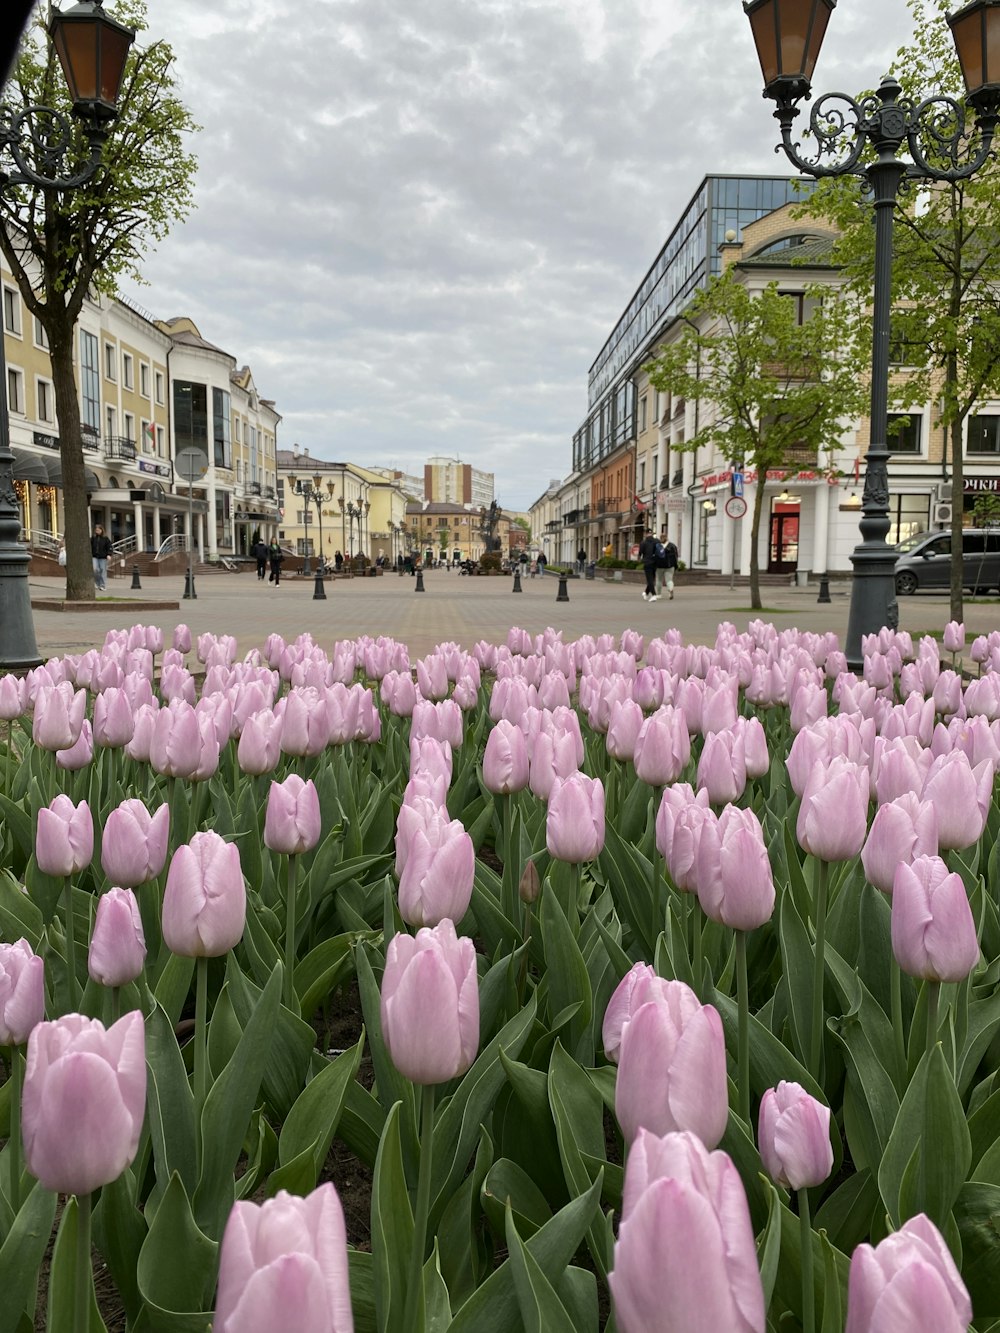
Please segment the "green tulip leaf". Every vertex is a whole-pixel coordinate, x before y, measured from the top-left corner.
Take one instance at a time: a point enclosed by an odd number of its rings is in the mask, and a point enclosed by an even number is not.
[[[349,977],[353,975],[355,966],[354,949],[358,937],[352,933],[342,933],[322,941],[297,963],[294,974],[295,990],[300,1002],[301,1015],[304,1019],[310,1020],[318,1007],[325,1000]],[[375,932],[366,935],[369,940],[376,938]]]
[[[838,1252],[831,1243],[825,1232],[820,1232],[820,1240],[823,1256],[823,1288],[821,1301],[822,1315],[822,1323],[820,1333],[842,1333],[844,1325],[844,1292],[841,1273],[838,1268]]]
[[[508,954],[522,944],[519,927],[508,918],[501,905],[502,880],[484,863],[477,859],[476,863],[471,908],[488,955],[494,956],[499,949]]]
[[[882,1201],[895,1227],[918,1213],[925,1212],[942,1231],[971,1164],[971,1140],[965,1113],[939,1043],[922,1058],[903,1100],[877,1175]]]
[[[779,918],[779,937],[783,966],[783,977],[787,987],[792,1036],[799,1061],[805,1061],[809,1050],[814,966],[814,951],[805,925],[798,911],[794,896],[790,891],[781,895]]]
[[[548,1013],[552,1019],[571,1005],[578,1005],[577,1010],[570,1021],[566,1037],[567,1047],[584,1063],[593,1064],[593,1049],[587,1051],[583,1040],[591,1023],[593,1012],[593,998],[591,982],[581,949],[557,895],[547,884],[540,897],[540,920],[546,967]]]
[[[507,1158],[501,1158],[492,1166],[482,1185],[481,1200],[488,1219],[499,1237],[505,1234],[505,1215],[508,1208],[513,1211],[515,1224],[519,1234],[527,1238],[535,1234],[552,1216],[551,1208],[532,1178],[516,1163]]]
[[[871,1172],[866,1168],[851,1175],[825,1198],[814,1220],[815,1230],[828,1233],[832,1242],[844,1253],[852,1253],[856,1246],[869,1238],[873,1218],[877,1210],[882,1211],[877,1183]]]
[[[173,1173],[140,1252],[137,1275],[139,1292],[151,1308],[148,1314],[151,1330],[162,1326],[155,1316],[156,1311],[192,1316],[211,1307],[217,1274],[218,1245],[197,1226],[188,1195],[178,1174]]]
[[[37,952],[40,946],[44,924],[40,909],[9,873],[0,872],[0,934],[5,940],[14,941],[22,937],[27,939],[33,950]]]
[[[304,1195],[315,1188],[337,1129],[349,1085],[356,1077],[360,1064],[364,1043],[364,1033],[355,1046],[344,1052],[315,1076],[307,1085],[294,1104],[281,1130],[278,1145],[279,1168],[272,1175],[268,1183],[268,1193],[272,1195],[280,1189]],[[303,1177],[301,1160],[305,1156],[309,1167]]]
[[[158,1002],[145,1021],[145,1043],[147,1074],[147,1114],[157,1180],[164,1190],[172,1175],[178,1173],[187,1190],[193,1191],[195,1184],[196,1139],[194,1100],[183,1059],[170,1021]]]
[[[379,1333],[407,1333],[403,1326],[406,1297],[406,1276],[413,1235],[413,1218],[404,1170],[400,1134],[400,1102],[390,1109],[375,1165],[371,1204],[371,1227],[375,1298]]]
[[[375,952],[375,946],[359,942],[355,951],[357,975],[369,1051],[374,1069],[377,1098],[386,1114],[397,1102],[401,1103],[400,1122],[400,1138],[408,1178],[415,1179],[418,1160],[418,1145],[414,1099],[411,1084],[395,1069],[382,1036],[380,989],[371,965],[370,954]]]
[[[315,1033],[311,1026],[282,1005],[279,1009],[263,1073],[263,1088],[268,1101],[280,1118],[286,1115],[302,1089],[315,1043]],[[234,955],[231,951],[227,960],[227,984],[235,1015],[241,1027],[245,1030],[259,1007],[263,993],[241,970]]]
[[[79,1204],[76,1196],[70,1196],[65,1206],[56,1237],[49,1275],[46,1333],[63,1333],[78,1326],[75,1319],[76,1301],[76,1261],[79,1220]],[[89,1264],[86,1276],[87,1300],[89,1310],[88,1333],[107,1333],[107,1328],[98,1310],[94,1288],[92,1268]],[[37,1271],[30,1276],[36,1277]]]
[[[548,1092],[566,1183],[572,1196],[582,1195],[591,1187],[592,1178],[583,1157],[586,1152],[592,1159],[604,1156],[603,1101],[585,1072],[557,1042],[553,1049],[549,1067]],[[606,1244],[606,1235],[600,1217],[588,1230],[588,1244],[602,1280],[606,1280],[611,1256]]]
[[[773,1183],[765,1177],[763,1182],[767,1197],[768,1215],[766,1226],[757,1240],[757,1254],[764,1297],[765,1315],[770,1308],[776,1279],[781,1248],[782,1223],[781,1214],[781,1199]]]
[[[0,813],[11,834],[15,846],[26,864],[33,855],[34,843],[33,821],[30,811],[48,803],[40,799],[38,804],[23,802],[16,802],[0,792]]]
[[[228,984],[224,984],[214,1004],[208,1028],[208,1052],[210,1069],[216,1073],[225,1068],[234,1053],[242,1034],[240,1025],[236,1018],[233,1008]]]
[[[964,1043],[959,1053],[957,1064],[958,1075],[956,1080],[961,1096],[967,1092],[984,1055],[1000,1029],[1000,987],[987,998],[969,1004],[968,1020]]]
[[[978,1320],[1000,1316],[1000,1210],[1000,1185],[972,1182],[964,1185],[955,1203],[954,1216],[961,1240],[962,1256],[961,1274],[970,1294]]]
[[[377,1333],[377,1324],[374,1285],[374,1261],[371,1253],[348,1248],[348,1259],[350,1292],[354,1323],[354,1333]]]
[[[585,1194],[572,1200],[524,1244],[526,1249],[550,1283],[558,1284],[598,1211],[602,1183],[598,1179]],[[495,1270],[458,1310],[448,1333],[520,1333],[523,1328],[510,1259]]]
[[[95,1243],[103,1256],[113,1277],[129,1320],[135,1320],[141,1304],[137,1278],[137,1268],[140,1252],[148,1230],[147,1220],[134,1203],[135,1181],[130,1170],[116,1180],[102,1187],[99,1202],[94,1213],[93,1226]]]
[[[518,1306],[526,1333],[576,1333],[573,1322],[537,1262],[526,1249],[515,1226],[509,1203],[505,1213],[505,1234]]]
[[[0,1249],[0,1291],[4,1292],[0,1305],[0,1333],[17,1333],[25,1311],[34,1306],[39,1269],[49,1241],[56,1210],[56,1195],[36,1183],[21,1207]]]
[[[598,859],[598,863],[613,896],[619,917],[634,933],[635,941],[647,958],[652,956],[654,942],[648,920],[650,913],[647,887],[650,881],[650,864],[642,854],[621,836],[613,824],[609,822],[606,826],[605,845]],[[648,799],[648,790],[643,795]]]
[[[195,959],[180,956],[171,952],[157,980],[154,993],[157,1001],[171,1026],[175,1026],[178,1022],[190,990],[194,971]]]
[[[425,1263],[422,1274],[424,1314],[424,1333],[445,1333],[451,1324],[452,1316],[449,1292],[441,1271],[439,1248],[436,1240],[431,1255]]]
[[[472,1171],[467,1175],[449,1202],[437,1227],[436,1240],[439,1248],[442,1273],[453,1305],[460,1305],[471,1295],[488,1263],[481,1237],[481,1202],[482,1186],[492,1166],[494,1155],[493,1142],[482,1126]]]

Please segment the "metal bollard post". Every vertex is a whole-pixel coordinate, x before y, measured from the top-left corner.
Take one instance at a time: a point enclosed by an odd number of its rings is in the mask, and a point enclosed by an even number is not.
[[[523,590],[521,585],[520,572],[519,568],[515,565],[514,578],[512,590],[513,593],[522,593]]]
[[[192,572],[190,569],[185,572],[185,585],[182,600],[197,599],[197,594],[195,590],[195,580]]]
[[[559,574],[559,585],[556,602],[568,602],[569,600],[567,577],[564,571]]]
[[[325,583],[323,574],[317,570],[315,577],[313,600],[326,600],[327,596],[325,592]]]
[[[823,572],[820,576],[819,593],[817,599],[817,603],[830,603],[831,600],[828,575]]]
[[[141,590],[140,572],[138,564],[134,564],[132,570],[132,575],[131,590]]]
[[[425,591],[423,579],[423,570],[419,568],[416,572],[415,592],[421,593]]]

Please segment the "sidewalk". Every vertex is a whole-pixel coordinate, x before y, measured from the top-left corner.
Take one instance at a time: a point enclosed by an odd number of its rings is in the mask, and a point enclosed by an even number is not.
[[[336,639],[388,635],[407,643],[413,658],[450,639],[469,649],[479,640],[502,641],[513,624],[536,634],[549,626],[562,630],[565,640],[633,628],[653,637],[676,625],[689,642],[713,643],[719,622],[730,621],[741,631],[756,617],[787,627],[846,634],[850,585],[832,585],[832,603],[817,604],[817,588],[765,588],[762,612],[749,610],[747,589],[678,584],[674,601],[643,602],[639,587],[581,579],[568,580],[569,602],[557,603],[558,577],[522,578],[522,594],[513,594],[511,577],[462,577],[455,571],[425,571],[423,595],[415,592],[415,578],[395,575],[328,582],[326,601],[313,601],[313,579],[286,579],[277,588],[247,575],[207,575],[196,580],[197,600],[183,602],[183,578],[149,579],[134,597],[146,603],[179,602],[179,610],[131,611],[127,585],[112,585],[112,599],[95,612],[34,611],[38,650],[44,658],[99,645],[108,629],[126,627],[136,622],[159,624],[168,635],[177,623],[187,623],[195,635],[208,631],[236,635],[241,656],[276,631],[288,640],[307,630],[328,651]],[[899,600],[901,625],[915,636],[942,628],[949,618],[947,597],[920,595]],[[965,616],[967,637],[990,631],[999,621],[996,601],[968,601]],[[64,585],[61,579],[31,578],[31,598],[62,596]]]

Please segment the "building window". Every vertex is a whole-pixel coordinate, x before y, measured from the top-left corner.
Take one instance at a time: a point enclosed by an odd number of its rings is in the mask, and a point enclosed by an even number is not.
[[[638,490],[640,494],[645,490],[646,470],[646,464],[645,459],[639,461],[639,473]]]
[[[1000,415],[973,415],[968,418],[967,453],[972,454],[1000,454]]]
[[[887,438],[889,450],[893,453],[904,453],[919,454],[921,450],[921,433],[922,417],[916,414],[889,414]]]
[[[54,411],[54,404],[53,385],[49,381],[38,379],[36,383],[37,401],[37,414],[40,422],[51,423],[55,420]]]
[[[142,421],[140,431],[140,438],[143,452],[151,454],[155,451],[155,442],[156,438],[154,425],[146,421]]]
[[[659,473],[658,472],[658,464],[659,460],[657,454],[652,454],[652,488],[657,490]]]
[[[117,430],[116,409],[111,406],[106,406],[106,438],[111,439],[117,435]]]
[[[901,494],[891,496],[889,504],[890,527],[887,539],[888,545],[894,545],[918,533],[926,531],[930,528],[930,500],[929,495]]]
[[[238,445],[241,441],[240,419],[237,416],[234,420],[234,440]]]
[[[33,316],[33,331],[34,345],[40,349],[47,350],[49,346],[48,336],[46,330],[37,316]]]
[[[173,394],[175,444],[178,453],[188,448],[198,449],[209,458],[208,437],[207,387],[203,384],[181,381],[173,381]]]
[[[98,349],[98,341],[95,335],[85,331],[80,331],[80,340],[81,384],[83,411],[83,422],[99,435],[101,426]]]
[[[148,364],[144,363],[140,363],[140,394],[147,399],[150,397],[150,368]]]
[[[155,374],[155,399],[156,403],[162,405],[164,401],[164,377],[162,373],[158,371]]]
[[[309,538],[298,538],[296,544],[297,554],[301,556],[312,556],[314,553],[313,539]]]
[[[8,367],[7,376],[8,408],[11,414],[24,415],[25,411],[24,377],[21,371],[12,367]]]
[[[231,441],[231,395],[225,391],[213,388],[212,392],[213,402],[213,429],[214,461],[216,466],[232,468]]]
[[[156,426],[156,445],[158,457],[166,457],[165,432],[163,426]]]
[[[123,413],[124,427],[124,438],[131,442],[135,443],[135,419],[133,414],[129,413]]]
[[[123,387],[127,390],[134,390],[134,364],[133,357],[127,353],[123,353],[122,358],[122,377]]]
[[[647,396],[643,395],[640,400],[640,423],[639,427],[641,433],[647,429],[647,413],[648,409]]]
[[[4,328],[6,332],[18,337],[21,337],[21,315],[19,294],[15,289],[3,286],[3,310]]]
[[[104,344],[105,368],[105,378],[110,381],[115,382],[117,378],[117,355],[115,345],[108,343]]]

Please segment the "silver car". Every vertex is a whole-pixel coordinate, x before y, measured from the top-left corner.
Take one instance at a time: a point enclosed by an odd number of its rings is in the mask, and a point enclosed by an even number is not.
[[[902,542],[894,549],[899,553],[894,570],[897,595],[909,595],[921,590],[944,590],[950,587],[952,540],[950,531],[918,533]],[[983,593],[1000,587],[1000,529],[964,529],[962,535],[963,586],[975,593]]]

